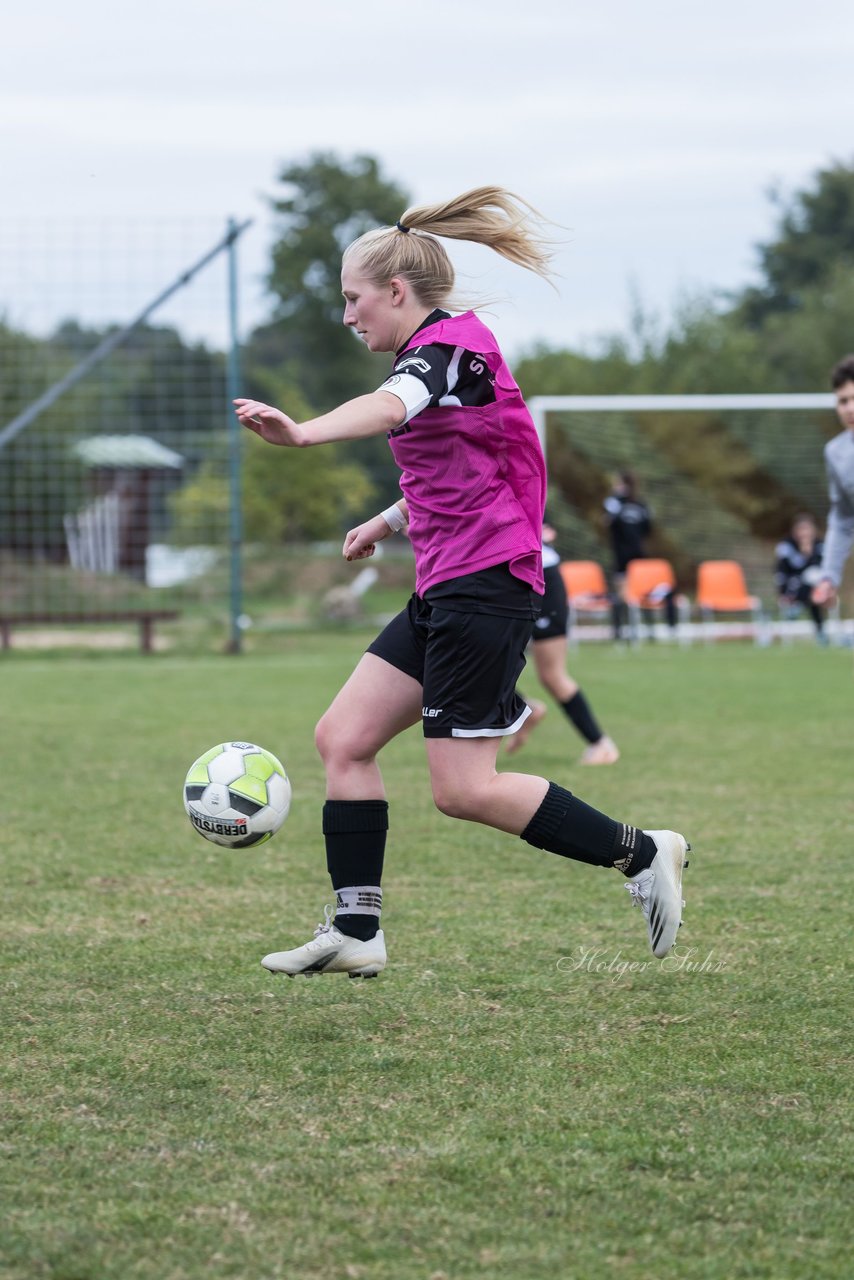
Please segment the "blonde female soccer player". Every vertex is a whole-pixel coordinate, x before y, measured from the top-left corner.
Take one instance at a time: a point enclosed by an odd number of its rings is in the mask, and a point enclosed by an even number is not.
[[[406,528],[415,553],[416,589],[404,611],[374,640],[317,725],[316,743],[326,771],[327,794],[322,823],[336,907],[306,944],[263,958],[266,969],[287,974],[346,972],[352,977],[374,977],[386,964],[385,936],[379,927],[388,808],[377,756],[400,732],[421,721],[434,803],[447,816],[491,826],[561,856],[621,871],[646,918],[653,953],[663,957],[672,946],[682,917],[681,877],[687,846],[684,836],[671,831],[645,831],[596,811],[554,781],[495,768],[500,739],[515,732],[529,711],[515,687],[543,594],[541,538],[545,490],[544,461],[531,417],[493,336],[472,311],[452,315],[454,270],[440,237],[482,243],[523,268],[548,276],[548,255],[534,210],[501,187],[482,187],[442,204],[409,208],[396,225],[367,232],[345,250],[342,266],[343,319],[373,351],[395,353],[391,374],[378,389],[301,424],[267,404],[245,398],[235,401],[238,420],[273,445],[301,448],[385,433],[401,473],[402,498],[346,535],[343,551],[349,561],[371,555],[377,542]]]

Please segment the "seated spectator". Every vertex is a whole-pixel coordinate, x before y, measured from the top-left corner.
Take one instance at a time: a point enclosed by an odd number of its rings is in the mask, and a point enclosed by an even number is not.
[[[804,608],[808,611],[814,623],[818,643],[823,644],[827,642],[824,629],[825,613],[823,606],[812,601],[812,591],[820,577],[824,545],[818,534],[816,523],[809,514],[804,513],[795,517],[790,534],[778,543],[776,549],[775,581],[781,612],[788,618],[797,617]]]

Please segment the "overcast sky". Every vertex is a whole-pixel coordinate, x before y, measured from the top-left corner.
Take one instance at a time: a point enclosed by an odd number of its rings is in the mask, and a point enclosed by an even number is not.
[[[567,229],[557,259],[559,293],[482,250],[453,252],[471,290],[507,296],[488,318],[511,354],[540,339],[555,345],[591,345],[599,334],[626,329],[632,291],[666,317],[684,293],[741,287],[755,276],[755,244],[772,236],[776,218],[766,193],[773,184],[790,193],[809,184],[817,169],[835,160],[854,161],[854,6],[847,0],[726,0],[697,6],[688,0],[526,0],[423,0],[422,4],[379,0],[150,0],[132,8],[100,0],[32,0],[5,13],[0,49],[0,150],[3,184],[0,314],[25,325],[49,320],[51,309],[79,303],[80,313],[96,319],[99,305],[130,316],[216,238],[229,215],[256,220],[241,244],[243,328],[264,318],[263,274],[272,235],[267,203],[280,169],[318,149],[369,154],[419,202],[443,199],[480,183],[500,183],[519,193]],[[133,244],[152,254],[140,295],[136,281],[101,305],[86,274],[87,255],[62,233],[73,225],[81,246],[97,237],[101,268],[113,253],[124,263],[130,253],[122,229],[133,226]],[[182,226],[177,261],[155,255],[154,224]],[[61,281],[69,258],[77,261],[73,284]],[[42,239],[55,250],[39,255]]]

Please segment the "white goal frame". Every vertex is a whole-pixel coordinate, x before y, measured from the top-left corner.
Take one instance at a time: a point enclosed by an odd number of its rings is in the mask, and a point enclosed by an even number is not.
[[[771,393],[767,394],[696,394],[674,395],[582,395],[534,396],[527,401],[545,456],[546,448],[546,418],[548,413],[557,411],[612,412],[739,410],[801,410],[824,409],[835,410],[835,398],[832,393]]]
[[[548,414],[555,412],[680,412],[726,410],[772,410],[776,411],[835,410],[835,396],[829,392],[801,393],[749,393],[637,395],[629,394],[601,395],[562,395],[532,396],[527,402],[547,464],[546,422]],[[752,629],[757,643],[768,643],[775,638],[786,640],[797,634],[809,634],[810,623],[764,620]],[[700,625],[680,622],[679,631],[682,642],[699,635],[709,638],[714,634],[728,634],[739,629],[740,624],[717,623]],[[838,613],[829,620],[829,629],[838,643],[854,643],[854,623],[840,620]],[[580,638],[583,629],[579,629],[576,638]],[[666,632],[662,629],[661,637],[666,639]]]

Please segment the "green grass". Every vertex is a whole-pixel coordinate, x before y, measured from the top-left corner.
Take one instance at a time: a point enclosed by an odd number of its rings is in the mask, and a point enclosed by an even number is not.
[[[553,710],[514,765],[561,781],[613,816],[647,826],[677,826],[693,841],[684,936],[674,960],[654,962],[618,875],[568,863],[488,829],[453,823],[432,809],[419,732],[401,738],[384,763],[393,819],[385,881],[390,967],[374,982],[272,980],[257,964],[263,952],[307,938],[328,892],[318,825],[324,787],[311,727],[369,637],[355,632],[281,637],[277,653],[242,657],[47,659],[12,653],[0,665],[3,770],[2,1095],[0,1110],[0,1274],[4,1280],[321,1280],[587,1280],[840,1278],[850,1276],[850,982],[852,653],[743,646],[581,650],[571,666],[624,755],[615,769],[579,769],[580,743]],[[207,746],[233,735],[263,742],[283,758],[295,785],[292,814],[273,843],[235,856],[199,840],[180,811],[180,785],[187,766]]]

